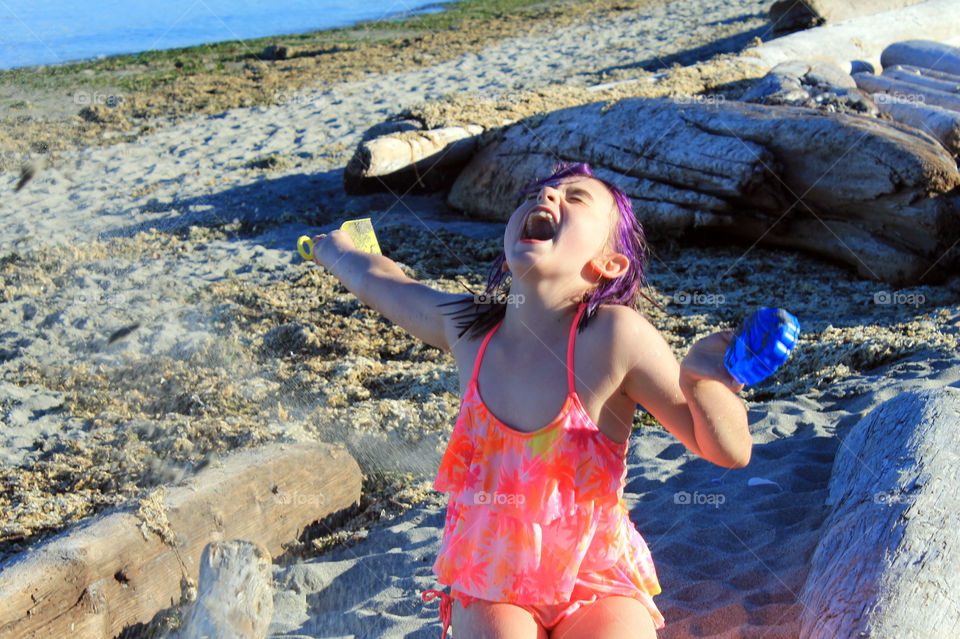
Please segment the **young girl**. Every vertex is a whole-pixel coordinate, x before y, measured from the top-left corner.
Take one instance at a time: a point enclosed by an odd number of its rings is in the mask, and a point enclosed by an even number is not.
[[[451,619],[456,639],[475,637],[544,638],[654,638],[665,621],[651,598],[661,591],[648,548],[630,520],[623,498],[628,440],[638,403],[693,452],[723,467],[742,467],[749,461],[752,445],[744,405],[736,394],[742,387],[724,370],[723,356],[732,331],[717,332],[695,343],[680,365],[657,330],[634,309],[643,280],[644,238],[625,193],[593,176],[587,164],[568,165],[530,187],[505,228],[504,251],[491,268],[484,296],[442,293],[410,279],[390,258],[356,251],[345,232],[315,236],[314,261],[330,270],[358,298],[427,343],[452,352],[458,367],[462,402],[434,487],[450,493],[441,548],[433,568],[440,583],[451,586],[451,594],[430,590],[422,594],[425,602],[439,595],[445,636]],[[444,309],[450,304],[463,307],[457,314]]]

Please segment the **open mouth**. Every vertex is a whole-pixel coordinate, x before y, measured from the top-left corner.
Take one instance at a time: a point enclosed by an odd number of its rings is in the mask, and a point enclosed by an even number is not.
[[[540,241],[551,240],[556,234],[557,228],[555,219],[549,212],[542,210],[537,210],[528,215],[523,227],[521,235],[521,239],[535,240]]]

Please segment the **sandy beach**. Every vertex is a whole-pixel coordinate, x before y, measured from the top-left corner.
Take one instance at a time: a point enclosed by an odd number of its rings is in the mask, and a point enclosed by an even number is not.
[[[566,1],[555,20],[540,19],[435,64],[421,58],[415,65],[327,77],[312,86],[273,89],[269,103],[180,113],[174,99],[138,118],[93,126],[53,99],[18,130],[9,85],[0,89],[4,131],[22,131],[4,146],[0,186],[0,415],[0,560],[8,560],[89,517],[135,503],[157,486],[176,482],[233,450],[278,440],[344,442],[364,472],[364,498],[336,529],[321,530],[274,561],[275,609],[269,637],[439,637],[437,605],[421,603],[420,592],[437,586],[430,569],[441,540],[444,498],[430,487],[459,406],[458,383],[452,357],[409,336],[360,303],[328,274],[297,256],[296,237],[336,228],[344,219],[371,216],[384,253],[421,281],[450,292],[478,285],[502,245],[503,224],[464,219],[438,195],[380,194],[348,197],[342,189],[342,171],[366,129],[403,113],[490,113],[489,105],[583,93],[586,87],[633,78],[649,78],[636,94],[674,95],[691,86],[713,86],[711,78],[689,79],[689,66],[738,51],[755,38],[769,39],[768,0],[649,2],[590,3],[579,19]],[[664,593],[655,598],[668,623],[658,637],[773,638],[798,637],[801,591],[827,508],[824,500],[834,458],[846,432],[874,407],[903,391],[960,384],[960,279],[901,290],[860,278],[849,268],[800,253],[754,246],[704,245],[667,237],[652,246],[648,295],[672,312],[643,308],[679,357],[702,335],[735,325],[756,306],[784,306],[800,318],[803,332],[795,354],[775,379],[744,391],[755,445],[752,462],[745,469],[725,470],[692,455],[649,416],[638,412],[630,442],[627,495],[633,521],[651,548]],[[56,149],[42,129],[79,131]],[[21,165],[32,161],[41,168],[17,191]],[[731,99],[742,85],[724,83]],[[417,42],[402,55],[419,55]]]

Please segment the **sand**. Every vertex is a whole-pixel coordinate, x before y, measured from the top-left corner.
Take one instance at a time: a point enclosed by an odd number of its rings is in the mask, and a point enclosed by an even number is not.
[[[347,217],[372,216],[384,251],[420,280],[448,291],[476,285],[499,248],[504,226],[462,219],[438,197],[391,193],[349,198],[341,191],[341,172],[364,130],[404,111],[433,114],[440,121],[491,113],[490,104],[518,102],[536,94],[545,105],[599,83],[641,77],[659,95],[723,84],[694,67],[651,74],[647,68],[701,62],[767,35],[766,2],[700,0],[684,3],[650,2],[645,10],[615,12],[558,25],[539,23],[526,35],[505,39],[434,65],[382,73],[290,93],[281,103],[150,121],[148,129],[127,141],[63,149],[17,193],[15,172],[0,173],[0,315],[4,328],[0,336],[0,559],[24,551],[79,520],[118,506],[129,506],[158,484],[174,482],[231,450],[277,439],[344,441],[365,471],[363,502],[332,529],[317,529],[275,562],[276,602],[271,637],[438,637],[436,603],[421,605],[419,592],[435,586],[430,569],[440,541],[444,499],[429,488],[458,408],[457,380],[451,356],[420,343],[366,308],[321,269],[303,263],[293,248],[299,234],[332,229]],[[668,622],[660,637],[796,637],[800,588],[818,536],[833,457],[845,431],[870,408],[901,391],[960,381],[958,281],[896,290],[810,256],[765,248],[663,242],[653,247],[648,294],[676,315],[644,309],[680,357],[699,336],[736,324],[753,306],[784,305],[800,317],[804,332],[794,356],[775,381],[745,391],[756,446],[750,466],[731,472],[692,456],[648,416],[638,413],[630,448],[627,493],[633,519],[651,547],[665,593],[656,598]]]

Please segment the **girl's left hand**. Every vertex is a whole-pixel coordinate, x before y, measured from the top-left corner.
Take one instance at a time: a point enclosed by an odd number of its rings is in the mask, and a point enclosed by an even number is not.
[[[745,386],[735,380],[726,369],[724,362],[727,347],[734,334],[734,330],[726,330],[714,333],[695,342],[681,362],[681,381],[692,382],[703,379],[715,380],[722,383],[734,393],[738,393]]]

